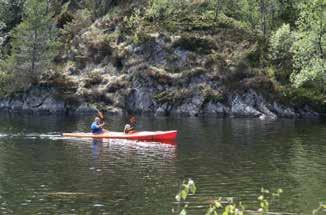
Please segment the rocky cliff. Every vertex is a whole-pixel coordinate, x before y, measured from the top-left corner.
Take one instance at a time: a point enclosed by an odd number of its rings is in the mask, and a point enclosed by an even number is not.
[[[307,104],[298,104],[282,101],[280,94],[272,80],[251,65],[260,47],[258,38],[240,28],[236,28],[230,24],[220,24],[211,29],[198,29],[193,26],[191,30],[174,32],[144,24],[141,31],[136,34],[128,30],[122,17],[103,17],[73,36],[69,46],[57,59],[58,63],[64,65],[60,71],[48,73],[43,82],[23,92],[1,99],[0,108],[4,110],[52,113],[78,113],[93,112],[99,109],[118,114],[129,113],[149,113],[157,115],[167,115],[180,114],[186,116],[194,116],[211,115],[219,117],[258,117],[262,119],[274,119],[278,117],[318,117],[318,113],[314,112]]]

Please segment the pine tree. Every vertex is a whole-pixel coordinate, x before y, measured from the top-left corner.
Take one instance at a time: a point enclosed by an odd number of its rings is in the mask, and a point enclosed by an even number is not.
[[[48,0],[27,0],[24,9],[24,16],[22,21],[13,31],[13,37],[11,54],[5,62],[6,67],[6,72],[9,72],[13,79],[15,88],[26,88],[33,84],[38,83],[42,74],[43,74],[47,71],[56,52],[55,34],[54,25],[48,10]]]
[[[0,25],[7,31],[9,31],[14,27],[21,21],[22,15],[23,10],[24,0],[0,0]]]

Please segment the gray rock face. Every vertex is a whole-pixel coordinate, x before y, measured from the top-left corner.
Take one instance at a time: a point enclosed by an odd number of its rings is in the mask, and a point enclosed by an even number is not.
[[[304,118],[319,118],[319,114],[313,111],[309,106],[305,105],[303,109],[299,109],[298,111],[301,117]]]
[[[184,103],[179,106],[175,107],[171,112],[171,114],[178,114],[190,116],[195,116],[199,115],[200,111],[201,111],[201,107],[204,101],[204,99],[202,96],[198,95],[184,101]]]
[[[202,114],[203,115],[215,115],[219,117],[221,117],[226,116],[230,114],[230,108],[226,107],[226,106],[219,102],[213,102],[211,101],[207,103],[203,109]]]
[[[22,95],[17,96],[0,100],[0,109],[10,111],[18,112],[16,111],[31,112],[57,113],[65,112],[65,106],[64,101],[55,98],[53,89],[44,89],[42,88],[38,89],[34,88]]]
[[[231,106],[231,116],[238,117],[259,117],[262,113],[255,109],[252,105],[250,100],[248,101],[244,100],[238,95],[237,95],[232,99]]]
[[[155,112],[155,116],[167,116],[169,113],[168,109],[168,105],[166,103],[162,105],[157,108]]]
[[[295,118],[297,116],[293,108],[287,107],[284,106],[277,103],[278,102],[273,102],[273,105],[271,106],[271,110],[279,116],[281,117],[288,118]]]
[[[65,112],[65,105],[64,101],[55,99],[52,97],[47,97],[42,103],[40,106],[33,108],[33,112],[42,112],[57,113],[61,113]]]
[[[136,112],[153,112],[153,110],[152,108],[154,104],[153,103],[153,98],[152,100],[153,93],[153,89],[149,88],[140,88],[138,89],[133,89],[131,93],[128,98],[127,102],[127,106],[129,110],[132,110]]]
[[[84,103],[80,105],[75,111],[77,113],[95,113],[97,112],[97,108],[94,105],[86,103]]]

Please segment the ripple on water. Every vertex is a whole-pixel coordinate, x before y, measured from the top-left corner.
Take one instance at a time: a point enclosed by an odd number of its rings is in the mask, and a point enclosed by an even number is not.
[[[174,120],[156,119],[155,123],[150,119],[141,119],[140,124],[144,129],[162,130],[174,128],[179,129],[178,146],[173,146],[164,144],[117,140],[111,140],[95,143],[90,140],[66,139],[57,135],[61,132],[88,129],[87,117],[82,119],[55,120],[45,123],[29,120],[13,125],[13,129],[9,131],[6,127],[16,120],[0,120],[0,127],[4,131],[0,136],[0,174],[1,178],[0,189],[1,201],[5,202],[2,210],[10,214],[21,214],[30,212],[36,214],[84,214],[88,213],[99,214],[168,214],[175,205],[174,197],[182,180],[190,177],[195,180],[198,190],[197,194],[188,198],[190,214],[198,214],[203,212],[216,196],[231,196],[243,201],[253,208],[259,193],[260,187],[275,189],[281,187],[285,191],[280,206],[275,210],[290,211],[295,207],[300,212],[309,212],[326,195],[325,182],[326,162],[324,158],[326,151],[326,129],[325,124],[314,122],[283,120],[265,123],[258,120],[236,119],[230,120],[204,119],[180,119]],[[124,124],[122,120],[112,118],[110,125],[114,130],[119,128]]]

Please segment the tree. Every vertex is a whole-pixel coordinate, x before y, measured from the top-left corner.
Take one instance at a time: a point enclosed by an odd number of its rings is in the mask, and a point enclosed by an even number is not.
[[[13,34],[11,54],[2,65],[2,69],[12,77],[16,84],[11,85],[15,87],[27,88],[32,84],[38,83],[41,77],[49,68],[49,66],[56,52],[55,33],[54,25],[48,10],[48,0],[27,0],[24,9],[24,14],[22,22],[13,30]]]
[[[97,18],[103,16],[111,9],[114,4],[123,2],[123,0],[83,0],[83,4],[84,8],[85,10],[85,8],[91,11],[93,18]],[[124,1],[127,2],[126,0]]]
[[[18,24],[21,20],[23,11],[23,7],[25,0],[0,0],[0,23],[2,23],[2,26],[5,27],[6,31],[9,31]]]
[[[290,29],[290,25],[288,24],[283,24],[277,31],[273,32],[270,38],[270,57],[273,62],[277,67],[279,69],[286,69],[290,70],[292,69],[291,64],[292,66],[292,54],[290,50],[294,42],[294,39],[293,34]]]
[[[309,85],[325,91],[326,89],[326,0],[312,0],[300,4],[300,17],[297,23],[298,25],[298,30],[295,34],[296,39],[292,47],[294,65],[295,71],[292,75],[292,81],[295,87],[299,87],[305,85]]]
[[[295,23],[296,21],[299,17],[299,10],[298,5],[303,1],[301,0],[278,0],[279,4],[279,18],[281,21],[282,22],[290,24],[290,27],[295,27]]]
[[[274,19],[276,19],[278,18],[279,8],[279,4],[277,0],[259,0],[259,4],[260,22],[260,26],[261,31],[265,37],[273,28],[274,26]]]

